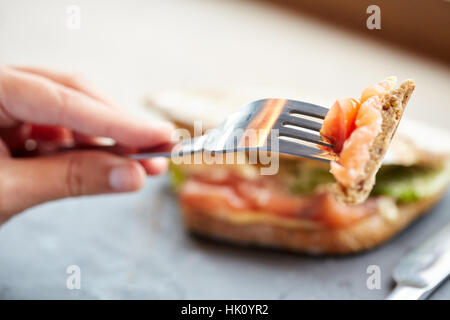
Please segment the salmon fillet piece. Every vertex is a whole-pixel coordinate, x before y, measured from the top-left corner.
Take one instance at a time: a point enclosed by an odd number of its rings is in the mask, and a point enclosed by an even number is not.
[[[398,89],[394,89],[396,78],[391,77],[364,89],[359,100],[349,98],[337,100],[326,116],[322,127],[321,134],[325,139],[334,145],[333,151],[338,155],[338,161],[331,161],[331,171],[337,182],[334,187],[338,198],[343,202],[349,204],[361,203],[366,200],[375,182],[375,175],[379,168],[400,120],[405,106],[415,86],[413,80],[408,80],[402,83]]]

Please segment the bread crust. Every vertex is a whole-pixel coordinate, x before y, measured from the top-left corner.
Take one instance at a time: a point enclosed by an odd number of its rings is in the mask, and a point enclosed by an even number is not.
[[[391,90],[383,97],[382,104],[382,123],[381,132],[378,134],[369,150],[370,155],[369,160],[365,166],[364,171],[354,184],[347,186],[340,183],[336,183],[333,188],[336,198],[340,201],[347,204],[353,204],[362,203],[369,195],[375,183],[375,177],[380,167],[401,119],[405,107],[415,87],[414,81],[410,80],[406,80],[396,89]]]
[[[389,206],[381,209],[379,213],[364,218],[344,228],[335,229],[321,228],[287,227],[282,225],[269,222],[243,223],[236,223],[226,217],[232,213],[222,212],[218,215],[191,209],[181,204],[185,224],[189,230],[196,234],[203,235],[212,238],[242,245],[248,245],[281,249],[298,253],[340,255],[355,253],[373,248],[383,243],[392,237],[420,216],[424,214],[445,195],[445,189],[433,196],[423,199],[411,204],[397,205],[392,201],[394,208],[393,212]]]

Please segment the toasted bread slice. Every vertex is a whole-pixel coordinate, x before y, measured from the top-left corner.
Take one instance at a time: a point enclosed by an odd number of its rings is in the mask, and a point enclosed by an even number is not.
[[[391,90],[382,98],[382,112],[381,110],[382,119],[381,132],[375,138],[369,150],[369,159],[363,171],[354,183],[350,185],[345,185],[338,182],[333,187],[333,191],[338,199],[347,204],[355,204],[360,203],[367,199],[375,183],[375,177],[382,163],[384,157],[390,145],[392,139],[396,131],[404,111],[406,105],[415,87],[414,81],[410,80],[406,80],[396,89]]]
[[[402,230],[417,218],[424,214],[445,195],[445,187],[441,192],[429,197],[410,204],[399,205],[387,199],[380,208],[378,214],[371,215],[347,227],[338,229],[316,228],[301,223],[283,224],[281,220],[274,220],[246,222],[233,219],[233,213],[228,213],[222,209],[218,208],[216,213],[193,210],[181,204],[184,221],[187,228],[194,233],[207,236],[214,239],[223,240],[241,245],[248,245],[273,248],[296,252],[315,254],[332,254],[338,255],[349,254],[371,249],[385,242]]]

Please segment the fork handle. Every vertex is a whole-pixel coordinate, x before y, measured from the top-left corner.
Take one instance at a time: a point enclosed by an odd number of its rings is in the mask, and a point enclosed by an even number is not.
[[[170,158],[172,154],[172,150],[176,144],[174,143],[168,143],[149,148],[142,149],[130,147],[119,145],[85,145],[66,147],[59,148],[56,152],[81,151],[98,151],[111,153],[116,155],[128,157],[132,159],[141,160],[149,158],[162,157]]]
[[[123,146],[121,145],[111,145],[107,146],[103,145],[85,145],[73,147],[65,147],[57,150],[60,151],[98,151],[107,152],[137,160],[142,160],[150,158],[162,157],[169,158],[175,155],[187,155],[204,152],[202,146],[193,139],[185,143],[168,143],[149,148],[141,149]],[[178,148],[177,152],[174,152],[174,147]]]

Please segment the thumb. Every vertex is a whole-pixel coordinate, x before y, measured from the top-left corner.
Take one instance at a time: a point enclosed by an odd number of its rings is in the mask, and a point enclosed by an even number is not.
[[[60,155],[30,159],[14,159],[8,158],[0,159],[0,216],[12,215],[32,206],[48,201],[66,197],[107,193],[134,191],[139,189],[144,183],[146,175],[144,169],[138,162],[107,153],[95,151],[85,151],[83,152],[73,152]]]

